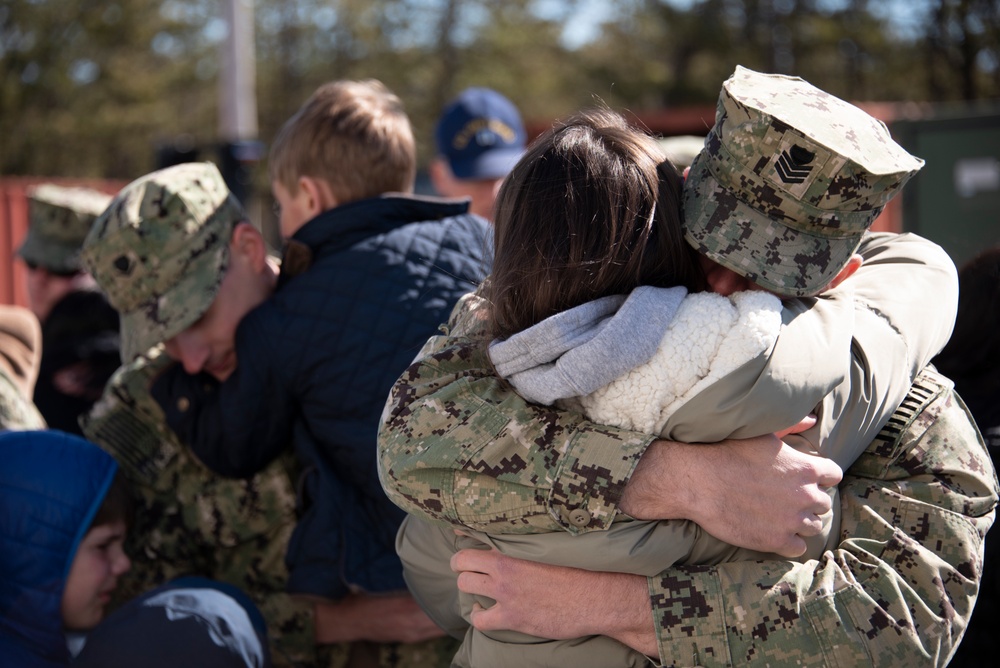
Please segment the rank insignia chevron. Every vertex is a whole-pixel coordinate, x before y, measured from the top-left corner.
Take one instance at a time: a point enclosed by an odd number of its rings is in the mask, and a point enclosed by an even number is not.
[[[815,154],[795,144],[790,150],[783,151],[776,162],[776,171],[783,182],[787,184],[799,184],[804,182],[812,169],[809,165]]]

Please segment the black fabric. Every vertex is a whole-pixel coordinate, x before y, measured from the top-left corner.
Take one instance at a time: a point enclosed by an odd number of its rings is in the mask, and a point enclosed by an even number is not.
[[[302,227],[290,242],[310,249],[312,262],[302,274],[282,273],[274,296],[243,319],[237,331],[238,370],[222,385],[183,377],[176,367],[158,381],[153,393],[167,412],[169,424],[209,467],[227,476],[245,477],[256,473],[292,442],[305,472],[299,486],[301,517],[288,547],[289,591],[339,598],[352,590],[388,591],[406,588],[394,547],[395,533],[404,515],[383,493],[376,472],[376,438],[381,412],[390,388],[429,337],[435,334],[460,296],[474,289],[488,271],[488,222],[467,212],[467,203],[402,196],[386,196],[345,205],[323,213]],[[190,405],[181,411],[177,399],[188,396]]]
[[[79,416],[88,411],[101,395],[105,384],[120,364],[119,339],[119,316],[102,293],[94,290],[78,290],[69,293],[56,303],[42,326],[42,356],[33,401],[49,427],[83,436],[78,422]]]
[[[246,594],[231,585],[198,577],[188,577],[179,579],[137,597],[110,615],[89,634],[85,646],[71,665],[78,668],[269,668],[270,662],[266,625],[259,610]]]

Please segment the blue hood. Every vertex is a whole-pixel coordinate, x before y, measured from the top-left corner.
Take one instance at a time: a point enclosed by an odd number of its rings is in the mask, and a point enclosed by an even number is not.
[[[97,446],[81,438],[57,431],[0,432],[0,600],[0,656],[20,668],[67,666],[69,658],[61,620],[60,605],[67,576],[78,546],[103,500],[117,470],[115,460]]]

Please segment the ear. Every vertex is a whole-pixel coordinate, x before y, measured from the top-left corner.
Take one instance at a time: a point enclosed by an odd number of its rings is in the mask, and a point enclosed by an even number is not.
[[[231,252],[237,256],[244,259],[256,271],[260,271],[267,261],[267,251],[266,244],[260,232],[251,224],[247,222],[240,222],[234,228],[231,241]]]
[[[298,181],[299,194],[302,198],[305,211],[310,219],[323,212],[336,207],[338,203],[329,186],[324,180],[309,176],[301,176]]]
[[[431,161],[429,168],[429,174],[432,185],[437,194],[443,197],[450,197],[454,191],[454,178],[449,166],[444,159],[438,157]]]
[[[857,254],[853,254],[846,265],[832,280],[822,292],[825,292],[833,289],[856,272],[863,265],[863,257]]]

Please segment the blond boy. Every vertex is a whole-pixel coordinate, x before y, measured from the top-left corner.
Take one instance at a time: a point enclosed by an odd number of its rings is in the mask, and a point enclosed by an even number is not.
[[[414,642],[441,634],[428,620],[418,624],[407,608],[397,616],[372,612],[373,593],[407,598],[393,539],[403,514],[384,497],[375,472],[375,436],[383,400],[396,377],[461,296],[482,279],[488,223],[465,213],[466,205],[412,197],[415,157],[412,133],[399,99],[377,81],[340,81],[321,86],[281,130],[272,147],[271,172],[287,246],[279,275],[269,275],[258,238],[240,215],[217,216],[210,201],[218,178],[203,166],[182,166],[170,174],[152,175],[124,189],[88,240],[89,258],[100,283],[119,286],[108,292],[121,303],[128,359],[159,343],[178,362],[153,385],[152,393],[164,410],[169,425],[213,471],[231,477],[250,477],[292,445],[300,466],[298,523],[288,545],[288,591],[354,606],[351,624],[378,623],[377,633],[317,619],[317,640],[331,642],[360,640]],[[133,240],[188,235],[179,271],[140,282],[135,276],[169,271],[161,255],[137,253],[134,244],[116,241],[129,229],[140,230]],[[146,187],[166,188],[161,210],[144,212]],[[382,665],[404,665],[390,655],[387,644],[368,647]],[[172,191],[188,203],[171,211]]]

